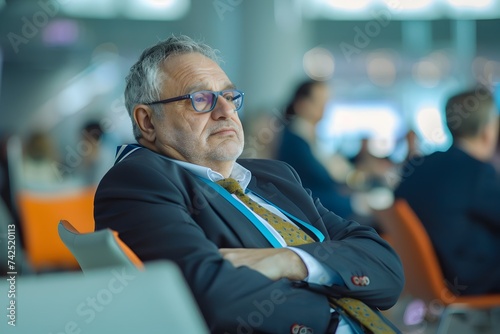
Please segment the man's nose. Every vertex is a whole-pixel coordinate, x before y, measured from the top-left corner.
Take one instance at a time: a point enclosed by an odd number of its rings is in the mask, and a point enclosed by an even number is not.
[[[219,96],[219,97],[213,111],[212,110],[211,115],[214,119],[225,118],[230,118],[235,112],[235,107],[233,103],[227,100],[222,96]]]

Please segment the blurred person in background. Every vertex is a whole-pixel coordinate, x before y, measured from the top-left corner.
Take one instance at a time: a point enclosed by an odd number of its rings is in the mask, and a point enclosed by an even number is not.
[[[12,177],[11,164],[8,157],[8,146],[9,140],[11,136],[7,134],[2,134],[4,135],[0,135],[0,184],[1,198],[10,217],[16,222],[18,222],[17,213],[14,207],[13,199],[12,184]]]
[[[499,172],[500,174],[500,135],[497,140],[496,148],[495,151],[493,155],[492,162],[498,174]],[[500,110],[500,84],[498,83],[494,86],[493,94],[497,109]]]
[[[500,251],[500,178],[490,162],[496,147],[498,135],[498,112],[488,88],[480,86],[472,90],[460,93],[449,98],[445,106],[446,122],[453,139],[453,145],[445,152],[436,152],[419,159],[419,163],[409,165],[405,174],[395,192],[395,197],[406,199],[424,225],[436,250],[437,255],[440,260],[444,275],[451,287],[457,294],[483,294],[500,292],[500,267],[497,262]]]
[[[0,248],[2,248],[2,254],[0,254],[0,258],[4,260],[0,266],[6,270],[4,271],[0,270],[0,275],[5,274],[7,267],[7,248],[2,245],[7,245],[7,237],[8,225],[14,224],[17,236],[18,236],[17,244],[19,247],[19,260],[21,257],[21,248],[24,244],[23,239],[22,230],[19,225],[19,217],[13,199],[13,194],[11,180],[11,164],[9,160],[8,150],[10,135],[5,133],[5,134],[0,135],[0,191],[1,195],[0,200]]]
[[[388,157],[380,157],[373,154],[370,145],[378,139],[368,136],[361,138],[360,148],[357,154],[348,160],[354,165],[354,170],[350,174],[347,183],[354,188],[369,190],[376,187],[388,187],[386,176],[394,166]],[[359,179],[357,183],[355,179]]]
[[[81,161],[76,167],[75,173],[76,178],[79,178],[81,183],[86,186],[96,186],[107,171],[112,167],[114,160],[115,147],[111,147],[115,142],[110,143],[98,120],[90,120],[84,124],[80,133],[80,138],[77,144],[78,148],[80,148]]]
[[[329,88],[325,82],[311,80],[307,80],[298,85],[285,111],[285,119],[288,121],[277,144],[276,158],[289,164],[297,171],[305,188],[310,189],[314,196],[318,197],[325,206],[342,217],[354,218],[354,211],[350,194],[344,184],[335,179],[335,169],[345,170],[351,168],[344,160],[334,163],[322,156],[317,147],[316,141],[317,137],[316,130],[317,125],[324,115],[325,107],[330,97]],[[344,171],[342,175],[348,175]]]
[[[21,172],[20,177],[20,187],[24,189],[41,190],[49,190],[54,188],[60,186],[63,180],[58,168],[59,159],[59,155],[53,139],[50,135],[48,131],[37,129],[30,133],[26,139],[22,144]]]
[[[408,152],[405,160],[407,161],[418,157],[421,155],[420,148],[420,142],[419,138],[417,134],[414,130],[410,129],[411,130],[408,130],[405,136],[405,140],[407,144],[408,150]]]

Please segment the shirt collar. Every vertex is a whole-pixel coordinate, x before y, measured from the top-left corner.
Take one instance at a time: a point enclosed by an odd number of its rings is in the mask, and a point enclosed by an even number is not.
[[[175,163],[194,174],[198,176],[215,182],[224,179],[223,175],[215,171],[210,168],[170,158],[163,155],[159,155],[163,158]],[[250,182],[252,175],[250,171],[236,162],[230,175],[233,178],[239,183],[243,190],[246,190],[246,188]],[[129,155],[139,149],[144,147],[142,145],[134,144],[130,144],[126,145],[120,145],[117,149],[115,164],[121,161]]]
[[[194,174],[198,176],[203,178],[208,179],[214,182],[224,179],[223,175],[207,167],[194,164],[165,157],[167,159],[179,165]],[[250,171],[239,164],[235,161],[230,177],[235,179],[239,183],[243,190],[246,190],[246,188],[250,182],[252,175]]]

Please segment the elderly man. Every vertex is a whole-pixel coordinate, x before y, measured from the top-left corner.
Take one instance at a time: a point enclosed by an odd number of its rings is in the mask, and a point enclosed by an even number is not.
[[[396,302],[404,284],[401,264],[396,254],[372,229],[343,219],[326,209],[302,187],[299,176],[289,165],[278,161],[251,159],[237,160],[243,150],[244,136],[238,113],[243,104],[244,93],[236,88],[218,64],[214,50],[185,36],[173,36],[146,50],[130,71],[125,92],[126,104],[131,117],[137,144],[125,145],[119,149],[115,165],[100,182],[95,199],[96,229],[109,228],[117,230],[125,242],[145,261],[161,259],[172,260],[180,266],[212,333],[350,333],[361,328],[343,311],[347,305],[339,306],[344,301],[351,302],[362,301],[373,308],[387,309]]]

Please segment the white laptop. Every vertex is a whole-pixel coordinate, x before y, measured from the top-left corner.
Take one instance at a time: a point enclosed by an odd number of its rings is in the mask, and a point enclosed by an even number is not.
[[[200,334],[209,332],[196,303],[178,267],[170,261],[147,262],[145,271],[117,267],[113,268],[99,269],[85,275],[79,272],[66,272],[27,276],[16,276],[14,280],[3,277],[0,282],[0,333],[41,334],[106,334],[115,333],[119,334],[154,333],[179,333]],[[15,300],[15,309],[11,305],[11,300]],[[15,297],[9,294],[9,290],[15,292]]]

